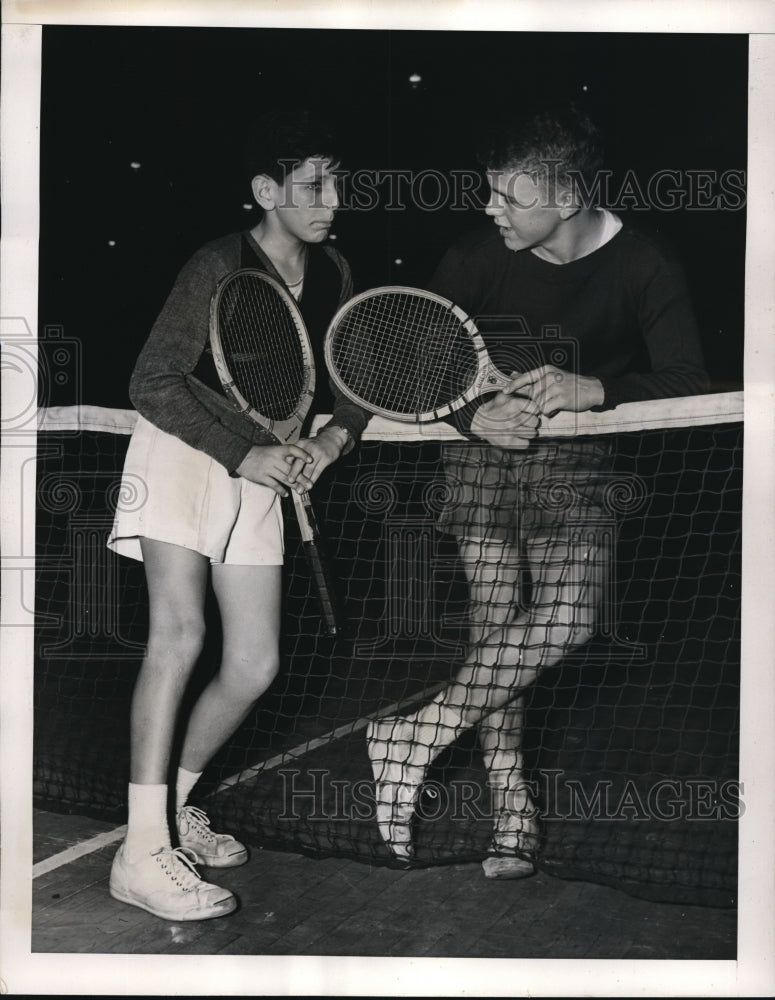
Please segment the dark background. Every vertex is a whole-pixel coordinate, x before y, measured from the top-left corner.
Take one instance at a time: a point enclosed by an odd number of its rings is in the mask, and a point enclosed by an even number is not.
[[[46,380],[44,403],[128,407],[127,385],[135,359],[181,265],[199,245],[224,233],[256,224],[257,214],[242,207],[253,199],[240,165],[244,131],[254,114],[282,103],[321,109],[336,125],[345,166],[351,170],[475,170],[474,127],[490,110],[537,96],[572,97],[593,114],[607,139],[607,164],[614,172],[613,191],[629,169],[644,184],[656,170],[745,171],[747,158],[747,35],[566,34],[562,33],[365,31],[346,30],[48,27],[42,33],[40,323],[43,340],[52,325],[79,350],[68,355],[79,372]],[[699,320],[708,367],[716,390],[737,389],[742,381],[745,207],[735,210],[630,210],[628,219],[670,239],[685,264]],[[481,211],[423,210],[406,200],[405,211],[386,211],[383,201],[371,211],[341,210],[336,223],[337,247],[350,259],[358,289],[388,283],[423,285],[449,243],[486,219]]]

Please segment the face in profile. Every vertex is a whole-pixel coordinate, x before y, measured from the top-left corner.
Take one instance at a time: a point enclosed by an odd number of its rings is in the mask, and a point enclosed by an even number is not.
[[[553,197],[548,195],[548,186],[545,179],[523,170],[488,170],[490,196],[485,210],[498,227],[506,245],[510,250],[517,251],[543,246],[553,238],[566,213]]]
[[[336,164],[326,159],[312,157],[305,160],[291,171],[281,185],[273,182],[274,220],[285,232],[306,243],[320,243],[327,238],[339,205],[337,185]]]

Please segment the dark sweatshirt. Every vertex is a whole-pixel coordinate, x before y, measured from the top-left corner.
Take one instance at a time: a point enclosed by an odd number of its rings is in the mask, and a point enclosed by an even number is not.
[[[459,305],[476,321],[492,359],[507,374],[551,364],[577,374],[597,377],[602,383],[606,397],[600,409],[610,409],[623,402],[702,394],[708,387],[691,300],[680,265],[664,248],[626,225],[604,245],[583,258],[563,264],[551,264],[527,250],[515,252],[507,248],[493,223],[456,243],[443,258],[428,287]],[[474,408],[467,408],[469,426]]]

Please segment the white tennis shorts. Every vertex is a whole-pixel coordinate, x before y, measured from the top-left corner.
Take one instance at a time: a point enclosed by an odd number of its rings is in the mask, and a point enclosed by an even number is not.
[[[207,455],[159,429],[139,415],[128,447],[112,530],[107,545],[115,552],[142,561],[140,537],[162,541],[198,551],[215,563],[239,565],[279,565],[283,563],[283,521],[280,497],[271,489],[244,479],[231,477],[225,468]]]

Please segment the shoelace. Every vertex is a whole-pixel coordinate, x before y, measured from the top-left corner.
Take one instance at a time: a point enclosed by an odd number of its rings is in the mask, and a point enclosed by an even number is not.
[[[196,887],[202,882],[195,866],[196,856],[194,852],[186,848],[173,848],[169,847],[157,852],[157,859],[163,870],[167,871],[171,878],[175,879],[176,884],[187,891]]]
[[[196,807],[190,806],[185,806],[180,810],[189,826],[195,828],[199,827],[198,832],[214,842],[216,838],[210,830],[210,821],[205,812]]]

